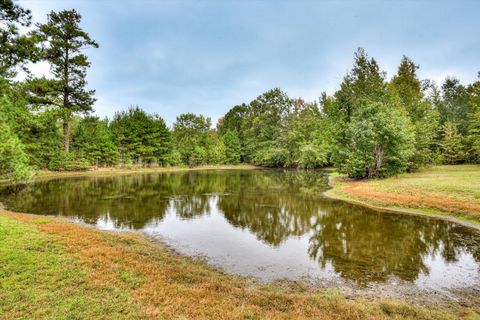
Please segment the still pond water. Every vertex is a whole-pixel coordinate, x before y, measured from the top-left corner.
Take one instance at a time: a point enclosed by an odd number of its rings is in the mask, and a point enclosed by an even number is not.
[[[191,256],[203,256],[210,263],[228,272],[255,277],[265,281],[285,279],[306,281],[332,285],[349,283],[356,285],[410,283],[421,289],[445,290],[480,287],[480,232],[461,225],[433,218],[381,213],[323,197],[322,192],[326,190],[326,177],[322,173],[268,170],[226,170],[222,171],[192,171],[186,172],[64,178],[39,181],[19,188],[8,187],[0,191],[0,201],[10,210],[68,217],[94,225],[101,229],[139,231],[161,239],[181,253]]]

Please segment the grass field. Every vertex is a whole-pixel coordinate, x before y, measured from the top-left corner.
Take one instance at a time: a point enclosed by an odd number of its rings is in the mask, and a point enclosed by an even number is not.
[[[339,178],[334,180],[334,188],[326,194],[337,197],[360,201],[371,205],[392,208],[404,208],[426,213],[445,214],[480,224],[480,165],[459,165],[457,166],[439,166],[422,169],[417,172],[400,175],[389,179],[356,181]]]
[[[244,278],[226,275],[207,267],[204,263],[179,256],[144,238],[133,234],[100,231],[54,218],[2,212],[0,216],[0,319],[451,319],[462,318],[475,319],[476,314],[473,310],[456,306],[441,310],[439,306],[429,309],[393,300],[371,301],[359,299],[346,299],[336,291],[315,289],[296,285],[281,287],[274,285],[261,285]]]

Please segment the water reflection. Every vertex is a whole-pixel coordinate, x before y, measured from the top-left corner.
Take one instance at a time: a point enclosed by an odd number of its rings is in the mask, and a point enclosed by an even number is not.
[[[327,199],[320,196],[326,185],[324,174],[314,172],[276,171],[207,171],[100,177],[83,177],[48,180],[18,188],[7,187],[0,194],[0,199],[7,207],[18,211],[67,216],[93,224],[108,220],[115,229],[155,230],[168,235],[180,244],[185,244],[208,256],[221,255],[231,264],[243,269],[253,266],[260,271],[269,260],[274,271],[285,265],[284,272],[278,272],[280,277],[288,277],[301,272],[325,278],[334,276],[363,285],[373,282],[386,282],[393,278],[414,282],[421,278],[441,279],[446,277],[463,278],[462,286],[479,286],[480,236],[478,232],[460,225],[430,218],[379,213],[366,209]],[[442,275],[430,275],[434,262],[441,265]],[[257,238],[256,242],[244,239],[242,234],[234,230],[240,230]],[[211,240],[221,234],[225,243]],[[199,220],[203,225],[192,223]],[[240,249],[248,243],[248,248]]]

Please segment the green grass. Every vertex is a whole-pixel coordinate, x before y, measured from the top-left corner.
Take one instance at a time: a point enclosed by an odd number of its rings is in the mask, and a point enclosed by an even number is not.
[[[319,320],[342,319],[453,319],[460,318],[473,319],[477,314],[474,309],[464,308],[452,302],[452,306],[425,308],[397,300],[384,299],[372,302],[361,298],[347,299],[336,289],[324,290],[298,284],[286,286],[256,284],[243,278],[224,274],[210,268],[202,262],[176,255],[137,235],[126,233],[108,233],[73,224],[57,218],[43,218],[29,215],[0,213],[0,319],[232,319],[312,319]]]
[[[350,201],[357,201],[369,205],[392,209],[404,209],[421,213],[448,216],[480,226],[480,165],[458,165],[456,166],[438,166],[425,168],[413,173],[408,173],[385,179],[354,181],[339,177],[333,181],[334,189],[328,191],[327,195]]]
[[[401,193],[412,193],[418,190],[431,193],[438,193],[449,197],[460,198],[475,202],[480,204],[480,165],[458,165],[456,166],[439,166],[422,169],[417,172],[399,175],[388,179],[378,180],[374,180],[368,183],[369,188],[390,192]]]
[[[129,293],[111,286],[98,287],[91,284],[87,281],[87,272],[76,260],[65,254],[60,246],[55,242],[54,237],[41,233],[33,226],[21,223],[12,218],[0,216],[0,319],[112,319],[124,317],[134,318],[141,313],[140,306],[132,300]],[[47,219],[35,220],[35,223],[48,223]]]

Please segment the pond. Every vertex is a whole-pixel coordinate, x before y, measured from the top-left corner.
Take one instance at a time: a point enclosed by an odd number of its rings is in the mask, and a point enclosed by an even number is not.
[[[263,281],[271,281],[284,279],[312,282],[325,285],[353,284],[359,287],[375,284],[409,283],[419,289],[438,290],[453,290],[465,288],[480,288],[480,232],[462,225],[430,217],[384,213],[326,198],[321,194],[327,189],[326,176],[320,172],[269,170],[210,170],[126,175],[73,177],[42,180],[20,187],[6,187],[0,191],[0,200],[9,210],[67,217],[93,225],[101,229],[138,231],[160,239],[179,252],[189,256],[202,256],[209,263],[231,273],[253,276]]]

